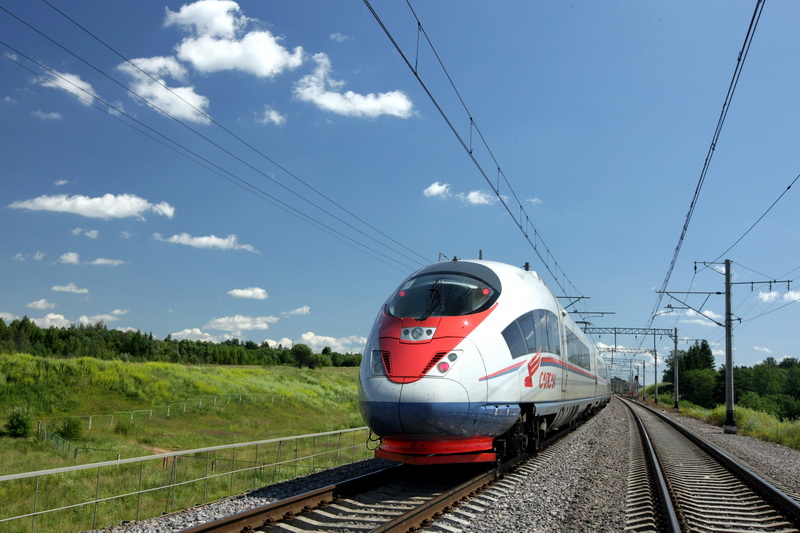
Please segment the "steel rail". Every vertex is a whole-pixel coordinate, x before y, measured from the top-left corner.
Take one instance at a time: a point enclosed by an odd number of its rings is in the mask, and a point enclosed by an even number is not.
[[[681,531],[680,521],[672,501],[668,484],[652,442],[642,421],[629,402],[625,401],[623,403],[630,411],[636,423],[638,431],[645,453],[645,459],[649,467],[651,476],[651,480],[661,511],[661,525],[664,531],[672,533],[677,533]]]
[[[770,482],[735,459],[716,446],[701,437],[689,429],[661,413],[648,407],[646,408],[677,430],[705,452],[734,474],[743,482],[772,504],[779,508],[795,525],[800,527],[800,503]]]
[[[632,405],[636,405],[640,409],[645,410],[672,429],[684,437],[694,446],[754,493],[754,495],[770,505],[785,520],[792,524],[796,528],[800,529],[800,503],[782,490],[720,449],[681,424],[673,420],[668,416],[641,404],[624,402],[631,411],[638,423],[640,423],[639,416]],[[680,523],[690,527],[688,523],[690,521],[687,515]]]
[[[401,464],[269,504],[264,506],[185,529],[180,533],[236,533],[274,527],[280,521],[291,520],[300,515],[309,513],[315,509],[324,509],[332,503],[361,494],[399,480],[418,470],[411,465]],[[536,456],[529,453],[523,453],[501,464],[492,466],[428,499],[374,527],[371,531],[385,533],[402,533],[416,527],[429,525],[463,500],[502,478],[504,474],[513,470],[523,462]],[[541,443],[542,450],[570,433],[581,424],[575,424],[564,428]]]

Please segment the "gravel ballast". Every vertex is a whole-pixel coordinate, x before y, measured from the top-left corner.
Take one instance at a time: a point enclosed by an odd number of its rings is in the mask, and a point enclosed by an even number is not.
[[[506,531],[525,532],[573,532],[577,531],[620,532],[625,528],[625,505],[630,454],[631,432],[630,416],[621,401],[613,400],[610,404],[560,444],[561,448],[545,466],[518,480],[507,496],[489,506],[474,520],[462,530],[466,533]],[[102,530],[117,533],[162,533],[178,531],[192,526],[367,473],[394,463],[376,459],[371,459],[268,487],[246,495],[188,510],[184,512]],[[720,428],[692,419],[675,415],[669,407],[665,412],[772,482],[800,494],[800,451],[738,435],[725,434]]]

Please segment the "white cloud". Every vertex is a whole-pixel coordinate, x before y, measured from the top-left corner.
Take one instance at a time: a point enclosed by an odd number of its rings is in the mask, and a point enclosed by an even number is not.
[[[168,7],[164,24],[168,27],[174,25],[181,27],[198,35],[208,35],[214,37],[233,38],[238,31],[245,27],[249,18],[235,15],[240,11],[239,5],[233,0],[201,0],[190,4],[184,4],[178,12],[171,12]]]
[[[45,112],[38,110],[31,113],[34,117],[44,120],[61,120],[64,118],[62,114],[57,112]]]
[[[35,323],[39,327],[45,329],[50,327],[61,328],[65,328],[71,325],[70,321],[60,314],[48,313],[44,318],[31,318],[31,321]]]
[[[186,69],[172,57],[133,58],[130,63],[122,63],[116,67],[133,78],[131,89],[155,109],[172,117],[205,124],[210,123],[207,111],[209,104],[209,99],[195,92],[194,87],[189,86],[177,87],[170,87],[165,80],[165,76],[180,81],[186,78]],[[136,100],[140,100],[137,96],[131,95]]]
[[[250,287],[243,289],[234,289],[226,293],[235,298],[239,298],[254,299],[263,300],[269,297],[267,293],[264,289],[257,287]]]
[[[257,121],[262,124],[274,124],[279,126],[283,125],[286,121],[286,116],[268,106],[265,106],[263,114],[257,117]]]
[[[159,233],[153,234],[153,238],[160,241],[191,246],[197,248],[213,248],[227,250],[244,250],[256,253],[260,253],[251,245],[247,244],[240,244],[236,235],[231,234],[224,238],[221,238],[214,235],[197,237],[192,236],[185,232],[165,238]]]
[[[4,312],[0,312],[0,319],[1,319],[7,324],[8,324],[13,321],[19,319],[19,317],[10,313]]]
[[[53,286],[51,290],[57,292],[66,292],[80,294],[84,294],[89,293],[89,290],[85,288],[79,288],[72,282],[65,286]]]
[[[176,340],[186,340],[210,342],[218,342],[218,338],[197,328],[188,328],[181,331],[177,332],[171,334],[171,337]]]
[[[770,303],[778,299],[780,295],[777,291],[771,291],[769,292],[759,292],[757,297],[760,302]]]
[[[72,229],[72,234],[76,236],[83,234],[87,237],[93,239],[97,239],[99,236],[99,230],[85,230],[79,227]]]
[[[761,351],[767,353],[773,353],[773,351],[766,347],[754,346],[754,349],[757,351]]]
[[[475,190],[465,194],[459,194],[458,196],[461,201],[473,205],[490,205],[495,203],[498,201],[496,197],[486,192]]]
[[[23,253],[17,253],[12,259],[17,261],[24,262],[28,260],[29,258],[35,261],[41,261],[44,257],[44,253],[38,251],[31,255],[21,254]]]
[[[92,265],[105,266],[119,266],[125,264],[125,261],[117,259],[98,258],[86,264]]]
[[[366,344],[367,338],[354,335],[346,337],[340,337],[338,338],[318,335],[312,332],[307,332],[302,334],[300,338],[297,342],[305,344],[312,348],[313,351],[317,353],[322,351],[326,347],[330,347],[332,351],[340,353],[354,353],[363,351]]]
[[[263,340],[272,348],[277,348],[279,345],[288,348],[292,347],[294,344],[294,340],[286,337],[279,340],[267,339]]]
[[[542,200],[537,197],[533,197],[535,198],[528,199],[527,201],[535,205],[539,205],[543,203]]]
[[[446,183],[442,183],[437,180],[423,191],[423,195],[427,197],[436,197],[445,198],[451,195],[450,190],[450,185]]]
[[[783,300],[787,302],[793,302],[800,301],[800,291],[789,291],[783,295]]]
[[[56,306],[56,304],[50,302],[46,299],[39,299],[41,300],[34,301],[26,304],[26,308],[27,307],[38,310],[54,309]]]
[[[44,74],[46,79],[37,78],[34,81],[44,87],[55,88],[61,89],[73,95],[84,105],[91,105],[98,97],[97,93],[89,83],[82,80],[78,75],[53,71]]]
[[[291,339],[285,337],[279,340],[265,339],[265,341],[270,347],[274,348],[280,345],[287,348],[300,343],[308,345],[316,353],[320,353],[325,347],[329,347],[333,351],[339,353],[358,353],[363,352],[367,339],[364,337],[354,335],[346,337],[334,337],[318,335],[312,332],[306,332],[301,335],[300,339]]]
[[[58,263],[69,264],[80,264],[79,254],[75,252],[69,252],[60,256]]]
[[[450,184],[437,181],[423,190],[424,197],[435,197],[444,199],[454,197],[467,204],[474,205],[492,205],[499,200],[492,194],[478,190],[471,191],[468,193],[454,193]]]
[[[66,195],[42,196],[29,200],[12,202],[8,207],[36,211],[46,211],[71,213],[90,218],[106,219],[132,217],[143,219],[143,215],[148,212],[153,212],[171,219],[174,215],[175,208],[167,203],[152,204],[148,201],[135,195],[129,194],[106,194],[101,197],[92,198],[81,195],[68,196]]]
[[[117,320],[119,319],[116,316],[111,314],[100,314],[91,316],[83,315],[79,317],[79,322],[84,325],[96,324],[100,322],[106,323]]]
[[[312,312],[310,306],[306,305],[299,308],[286,312],[282,312],[281,314],[286,317],[290,316],[303,315],[308,315]]]
[[[332,33],[330,36],[331,40],[338,43],[345,42],[349,40],[354,40],[354,38],[350,36],[349,36],[336,32],[337,33]]]
[[[184,39],[176,48],[178,58],[191,64],[199,71],[208,73],[229,70],[238,70],[262,77],[270,78],[278,75],[288,69],[293,69],[302,65],[304,54],[302,47],[297,47],[291,52],[280,43],[282,39],[265,30],[252,31],[242,34],[250,19],[240,14],[240,6],[235,2],[227,1],[202,0],[191,4],[185,5],[177,12],[167,11],[165,26],[178,26],[193,35]]]
[[[709,310],[705,310],[702,315],[692,310],[688,310],[686,315],[689,319],[685,320],[681,320],[682,323],[691,324],[709,327],[714,327],[719,326],[711,320],[714,320],[720,322],[725,318],[721,315]]]
[[[54,185],[57,186],[63,186],[68,184],[70,182],[67,180],[61,179],[63,180],[58,180],[54,182]]]
[[[324,110],[347,116],[374,118],[383,115],[389,115],[408,119],[412,114],[412,103],[402,91],[394,91],[376,94],[372,93],[364,95],[349,91],[343,93],[337,92],[345,83],[330,78],[331,64],[327,55],[323,53],[317,53],[313,57],[317,64],[314,72],[301,78],[294,86],[294,94],[302,101],[313,103]]]
[[[264,316],[252,317],[239,315],[225,317],[215,318],[203,327],[209,329],[233,332],[237,332],[255,330],[265,330],[269,328],[269,324],[278,322],[279,318],[272,316]]]

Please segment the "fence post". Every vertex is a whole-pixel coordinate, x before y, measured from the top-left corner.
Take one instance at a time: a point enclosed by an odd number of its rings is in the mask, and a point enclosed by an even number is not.
[[[94,504],[94,508],[93,529],[97,529],[97,513],[99,502],[99,496],[100,488],[99,490],[100,482],[100,474],[101,468],[99,467],[97,468],[96,489],[95,500]]]
[[[39,477],[40,476],[36,476],[35,488],[33,508],[32,525],[31,532],[34,533],[35,529],[36,515],[38,503]]]

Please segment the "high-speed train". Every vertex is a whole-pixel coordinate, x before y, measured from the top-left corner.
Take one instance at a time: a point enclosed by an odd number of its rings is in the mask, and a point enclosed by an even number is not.
[[[375,456],[412,464],[426,464],[497,461],[522,450],[535,450],[547,432],[593,414],[610,401],[610,386],[607,367],[592,343],[534,271],[496,262],[480,260],[456,260],[428,265],[404,280],[382,307],[369,336],[360,368],[359,385],[360,409],[366,424],[381,440]]]

